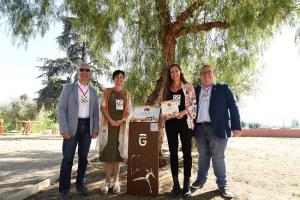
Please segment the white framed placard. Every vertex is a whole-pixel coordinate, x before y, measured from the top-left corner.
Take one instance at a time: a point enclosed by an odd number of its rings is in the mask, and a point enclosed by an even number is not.
[[[170,100],[168,101],[162,101],[161,103],[162,115],[170,115],[174,116],[179,113],[178,102],[175,100]]]
[[[158,106],[137,106],[135,107],[134,107],[130,122],[131,121],[138,122],[158,122],[160,113],[160,107]]]

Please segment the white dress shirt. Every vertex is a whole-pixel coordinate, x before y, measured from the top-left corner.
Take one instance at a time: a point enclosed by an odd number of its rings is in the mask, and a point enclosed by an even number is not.
[[[210,86],[204,89],[203,85],[202,87],[201,85],[201,91],[199,97],[198,115],[196,121],[196,123],[207,122],[211,122],[211,120],[209,114],[210,99],[211,95],[212,86]]]
[[[88,118],[89,116],[89,102],[90,98],[89,85],[83,85],[78,82],[78,97],[79,107],[78,118]]]

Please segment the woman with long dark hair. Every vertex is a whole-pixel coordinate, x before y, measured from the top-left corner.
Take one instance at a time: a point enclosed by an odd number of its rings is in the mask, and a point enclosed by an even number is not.
[[[165,125],[170,154],[170,159],[171,169],[173,180],[173,188],[171,192],[173,197],[178,196],[180,190],[180,186],[178,176],[178,136],[179,134],[182,145],[182,147],[184,162],[184,173],[183,194],[185,198],[189,197],[191,196],[190,185],[190,180],[192,163],[191,152],[191,141],[193,134],[194,123],[193,121],[196,116],[196,100],[194,87],[186,81],[179,65],[177,64],[173,64],[169,66],[167,82],[164,93],[163,100],[175,100],[178,102],[179,112],[175,117],[167,116],[165,117],[166,119]]]

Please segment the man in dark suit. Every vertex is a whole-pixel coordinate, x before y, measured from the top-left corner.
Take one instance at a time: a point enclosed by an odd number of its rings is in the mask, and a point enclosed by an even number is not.
[[[239,111],[233,94],[226,84],[214,84],[214,73],[212,67],[205,65],[200,69],[200,77],[201,85],[195,88],[196,92],[197,108],[197,116],[195,122],[196,125],[194,130],[197,143],[198,152],[199,156],[198,161],[198,171],[197,178],[191,186],[196,189],[203,187],[206,182],[211,159],[213,165],[214,173],[217,179],[216,182],[220,191],[224,197],[235,197],[228,188],[226,173],[225,156],[225,151],[228,138],[231,137],[231,130],[234,136],[239,136],[241,132],[241,127]]]
[[[96,90],[89,84],[91,74],[89,65],[85,63],[81,63],[78,69],[78,81],[76,82],[65,85],[60,96],[59,102],[58,113],[60,132],[63,138],[63,157],[61,165],[59,183],[59,199],[64,200],[70,199],[69,194],[71,183],[71,173],[75,151],[78,143],[78,166],[76,184],[77,193],[78,192],[83,195],[87,195],[89,190],[83,185],[87,165],[88,163],[87,159],[91,142],[91,138],[96,138],[99,130],[99,104]]]

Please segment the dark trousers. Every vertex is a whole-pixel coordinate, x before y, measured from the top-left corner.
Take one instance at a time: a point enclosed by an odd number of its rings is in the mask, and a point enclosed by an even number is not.
[[[89,119],[85,120],[78,120],[78,123],[76,135],[67,140],[64,139],[62,149],[63,157],[60,170],[59,187],[59,192],[65,191],[65,190],[69,191],[71,184],[71,174],[73,163],[73,161],[77,145],[78,143],[78,167],[76,183],[76,187],[80,187],[83,183],[87,165],[88,163],[87,158],[88,160],[88,154],[91,142],[90,129]]]
[[[184,176],[186,177],[190,177],[191,175],[192,160],[191,153],[191,146],[192,132],[188,127],[186,120],[176,120],[172,119],[172,121],[168,120],[166,123],[166,132],[168,143],[170,154],[170,158],[171,170],[172,176],[178,176],[178,136],[179,134],[182,146],[182,147],[184,163]]]

